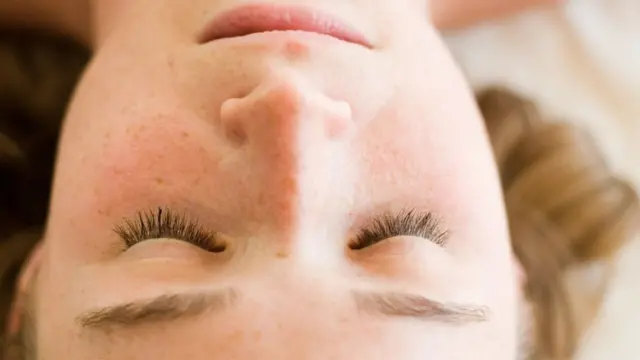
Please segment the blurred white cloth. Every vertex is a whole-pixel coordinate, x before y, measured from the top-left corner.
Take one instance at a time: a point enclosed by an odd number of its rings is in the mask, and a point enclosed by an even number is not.
[[[640,0],[571,0],[558,7],[537,11],[445,36],[449,46],[475,88],[481,88],[491,85],[503,85],[531,98],[548,114],[575,122],[588,129],[598,140],[613,167],[640,188]],[[617,274],[600,319],[585,340],[578,360],[640,360],[640,239],[623,250],[617,263]]]

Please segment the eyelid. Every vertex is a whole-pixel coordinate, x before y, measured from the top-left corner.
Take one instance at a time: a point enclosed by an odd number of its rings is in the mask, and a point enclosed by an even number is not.
[[[139,212],[135,219],[124,219],[122,224],[116,226],[114,230],[122,239],[127,250],[144,241],[167,239],[172,239],[186,242],[198,247],[206,251],[219,253],[224,251],[226,247],[220,240],[215,232],[209,231],[201,226],[197,221],[191,220],[184,215],[177,214],[168,209],[159,208],[154,211]]]
[[[404,260],[410,255],[419,253],[419,248],[424,245],[434,245],[427,242],[425,242],[422,238],[414,240],[423,240],[421,241],[408,241],[411,236],[394,236],[396,237],[387,238],[365,248],[358,250],[359,259],[365,260],[370,257],[380,260],[382,258],[395,258],[400,257]]]
[[[449,231],[441,227],[441,220],[431,212],[422,212],[414,210],[406,210],[398,213],[386,213],[373,219],[370,224],[361,229],[356,235],[350,245],[351,250],[360,250],[374,245],[382,241],[399,236],[413,236],[427,239],[440,246],[444,246],[450,235]]]

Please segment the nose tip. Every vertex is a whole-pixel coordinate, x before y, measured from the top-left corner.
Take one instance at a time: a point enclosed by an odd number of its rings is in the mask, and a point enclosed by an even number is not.
[[[293,78],[265,81],[243,98],[231,98],[222,103],[220,114],[221,122],[225,134],[230,141],[239,144],[258,140],[262,138],[281,139],[300,134],[300,128],[310,129],[314,135],[329,140],[338,140],[346,137],[353,127],[351,106],[346,102],[332,99],[303,81]]]

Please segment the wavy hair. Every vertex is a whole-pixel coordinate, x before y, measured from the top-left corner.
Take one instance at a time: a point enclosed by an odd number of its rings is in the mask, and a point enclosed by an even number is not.
[[[569,275],[601,264],[610,265],[619,249],[637,235],[640,213],[638,197],[633,187],[618,176],[609,168],[594,139],[586,131],[568,123],[543,117],[534,104],[511,92],[501,89],[489,89],[478,95],[478,103],[484,117],[500,172],[509,221],[513,249],[526,274],[525,293],[533,310],[535,324],[532,359],[570,359],[576,350],[580,339],[594,318],[606,292],[607,275],[600,284],[589,284],[582,287],[570,282],[578,280]]]

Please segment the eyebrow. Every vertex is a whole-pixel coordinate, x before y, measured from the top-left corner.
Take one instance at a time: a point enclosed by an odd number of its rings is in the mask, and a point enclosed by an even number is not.
[[[195,318],[207,313],[222,310],[237,303],[240,294],[235,290],[230,288],[211,292],[162,295],[155,298],[100,308],[88,311],[77,317],[77,322],[83,329],[108,331],[116,329],[137,327],[162,322],[169,322]],[[464,324],[489,321],[490,309],[486,306],[467,304],[443,303],[432,300],[419,295],[390,292],[377,292],[354,291],[352,294],[358,310],[368,314],[395,317],[415,318],[424,321],[434,321],[452,324]]]
[[[463,304],[439,302],[419,295],[392,292],[384,293],[354,292],[354,296],[359,310],[374,314],[378,314],[388,316],[416,318],[421,320],[436,321],[454,324],[462,324],[484,322],[488,321],[490,317],[490,309],[486,306],[471,304]]]
[[[78,316],[76,320],[81,327],[87,328],[107,330],[120,327],[133,327],[151,323],[175,321],[195,317],[210,312],[222,310],[236,301],[238,295],[234,289],[226,289],[199,293],[166,294],[154,298],[100,308],[89,311]]]

